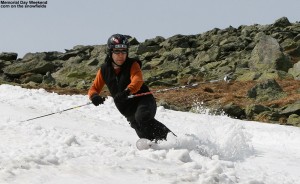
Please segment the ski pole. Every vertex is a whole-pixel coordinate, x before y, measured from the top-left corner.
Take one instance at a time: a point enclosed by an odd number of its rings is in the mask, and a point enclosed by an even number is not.
[[[130,95],[129,94],[128,99],[137,97],[149,95],[154,93],[152,92],[144,92],[146,93],[134,94]]]
[[[129,94],[128,99],[142,96],[149,95],[155,93],[166,92],[164,91],[174,90],[186,88],[191,88],[195,87],[199,85],[198,83],[193,83],[195,84],[192,84],[180,86],[169,88],[157,90],[152,92],[148,92],[137,94],[130,95]]]
[[[29,119],[21,121],[22,122],[30,121],[36,119],[37,119],[48,116],[64,112],[70,110],[78,108],[89,105],[93,102],[88,102],[88,103],[81,105],[73,107],[66,109],[56,112],[51,113],[44,115]]]
[[[158,93],[167,91],[172,90],[174,90],[186,88],[191,88],[195,87],[199,85],[198,83],[194,83],[192,84],[191,84],[180,86],[173,87],[164,89],[162,89],[154,91],[154,93]]]

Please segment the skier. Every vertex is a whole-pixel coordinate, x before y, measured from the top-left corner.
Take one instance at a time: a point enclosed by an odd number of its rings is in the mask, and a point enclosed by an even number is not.
[[[149,88],[144,83],[141,68],[141,61],[134,59],[128,57],[129,42],[125,35],[118,34],[114,34],[107,40],[107,55],[105,59],[105,62],[98,71],[93,83],[88,92],[88,95],[93,104],[97,106],[104,103],[105,98],[99,95],[104,85],[106,84],[114,100],[116,106],[120,113],[126,117],[132,127],[136,132],[139,138],[145,138],[151,140],[151,141],[166,140],[168,132],[171,132],[166,126],[154,118],[157,109],[156,102],[152,94],[128,99],[128,95],[149,92]]]

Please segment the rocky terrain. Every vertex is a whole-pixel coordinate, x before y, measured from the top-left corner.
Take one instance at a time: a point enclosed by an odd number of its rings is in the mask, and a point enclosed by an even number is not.
[[[157,90],[190,84],[194,84],[194,88],[184,88],[154,93],[158,103],[170,109],[218,114],[224,113],[236,118],[248,120],[255,120],[272,123],[278,123],[287,125],[300,126],[300,22],[291,23],[285,16],[268,25],[242,25],[237,28],[231,27],[224,29],[215,29],[196,35],[176,35],[169,38],[157,37],[140,42],[133,37],[128,36],[131,45],[129,55],[142,61],[145,81],[154,92]],[[86,94],[87,90],[91,84],[97,71],[105,58],[106,45],[95,45],[91,46],[77,46],[62,53],[56,51],[36,53],[28,53],[22,58],[18,58],[17,53],[0,53],[0,82],[21,85],[28,88],[43,88],[60,93],[79,93]],[[209,112],[204,110],[210,108]]]

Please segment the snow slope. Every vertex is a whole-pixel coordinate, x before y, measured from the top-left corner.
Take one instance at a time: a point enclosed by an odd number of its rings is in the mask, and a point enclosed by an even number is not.
[[[125,119],[114,106],[112,98],[108,98],[103,105],[97,107],[90,105],[53,115],[26,122],[20,121],[62,110],[89,102],[87,96],[81,95],[59,95],[55,93],[49,93],[42,89],[34,90],[8,85],[0,85],[0,142],[0,184],[80,184],[84,183],[93,184],[110,184],[127,183],[134,184],[195,183],[210,184],[217,183],[232,184],[236,183],[255,184],[297,184],[300,180],[300,128],[243,121],[223,116],[215,116],[167,110],[162,107],[158,108],[156,118],[165,124],[179,136],[168,136],[168,141],[160,144],[161,149],[140,151],[136,149],[135,143],[138,138]]]

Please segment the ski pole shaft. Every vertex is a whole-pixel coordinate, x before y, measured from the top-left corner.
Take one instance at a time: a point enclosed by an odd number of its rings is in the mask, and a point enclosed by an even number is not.
[[[146,92],[144,93],[143,93],[131,95],[128,96],[129,99],[132,98],[143,96],[149,95],[154,93],[150,92]]]
[[[88,103],[81,105],[73,107],[66,109],[56,112],[51,113],[44,115],[40,116],[25,120],[21,121],[22,122],[30,121],[36,119],[37,119],[48,116],[64,112],[70,110],[78,108],[89,105],[93,102],[88,102]]]
[[[179,86],[168,88],[158,90],[154,91],[155,93],[166,92],[164,91],[175,90],[187,88],[191,88],[195,87],[199,85],[198,83],[192,83],[194,84],[182,85],[184,86]]]
[[[198,83],[193,83],[195,84],[192,84],[180,86],[169,88],[162,89],[151,92],[147,92],[138,94],[129,95],[128,98],[128,99],[138,97],[152,94],[157,93],[163,92],[171,90],[176,90],[186,88],[192,88],[198,86]]]

